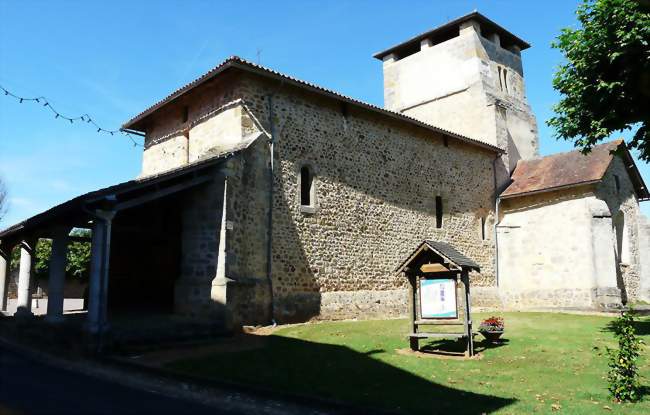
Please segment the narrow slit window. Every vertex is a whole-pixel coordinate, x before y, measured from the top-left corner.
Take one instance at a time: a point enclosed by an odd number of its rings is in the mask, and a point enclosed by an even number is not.
[[[502,71],[500,65],[498,68],[498,74],[500,90],[504,91],[503,90],[502,75]]]
[[[504,67],[503,72],[503,90],[506,92],[508,92],[507,77],[507,71]]]
[[[313,175],[311,169],[307,166],[303,166],[300,171],[300,198],[302,206],[313,206]]]
[[[443,225],[443,201],[441,196],[436,196],[435,198],[435,202],[436,224],[436,228],[440,229]]]
[[[481,217],[480,222],[481,240],[485,240],[486,238],[486,219],[485,217]]]
[[[617,194],[620,193],[620,180],[618,176],[619,175],[614,175],[615,189],[615,190]]]
[[[184,123],[188,121],[189,117],[189,108],[188,106],[184,106],[183,108],[182,117],[182,122]]]

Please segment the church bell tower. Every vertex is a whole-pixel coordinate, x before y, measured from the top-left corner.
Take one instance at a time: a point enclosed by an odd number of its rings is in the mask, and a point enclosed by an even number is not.
[[[500,189],[508,183],[510,175],[518,160],[538,157],[539,142],[536,120],[525,96],[521,51],[531,46],[479,13],[475,11],[374,55],[374,57],[383,61],[384,87],[384,104],[387,109],[400,112],[429,124],[498,146],[506,151],[498,167],[497,175]]]

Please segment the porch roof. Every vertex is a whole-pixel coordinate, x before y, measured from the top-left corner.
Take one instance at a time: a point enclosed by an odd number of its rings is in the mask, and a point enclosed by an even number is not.
[[[120,211],[205,183],[214,179],[214,174],[210,174],[212,168],[222,163],[236,154],[239,150],[195,162],[162,173],[136,179],[86,193],[67,201],[0,231],[0,248],[17,243],[23,238],[31,236],[48,237],[48,228],[58,225],[81,226],[88,224],[93,217],[92,210],[102,209]],[[38,235],[32,235],[38,231]]]

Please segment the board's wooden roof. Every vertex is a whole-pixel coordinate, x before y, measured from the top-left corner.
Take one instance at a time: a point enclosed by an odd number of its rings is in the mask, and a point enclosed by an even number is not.
[[[396,269],[396,273],[400,273],[415,259],[419,256],[422,251],[426,248],[431,250],[444,259],[458,268],[471,270],[480,271],[479,265],[474,261],[461,253],[452,245],[446,242],[431,240],[424,240]]]

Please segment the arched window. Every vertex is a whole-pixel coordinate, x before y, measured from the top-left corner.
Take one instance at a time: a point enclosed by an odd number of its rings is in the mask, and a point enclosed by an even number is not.
[[[315,207],[315,196],[314,175],[312,169],[308,165],[303,165],[300,170],[300,205],[303,207]]]

